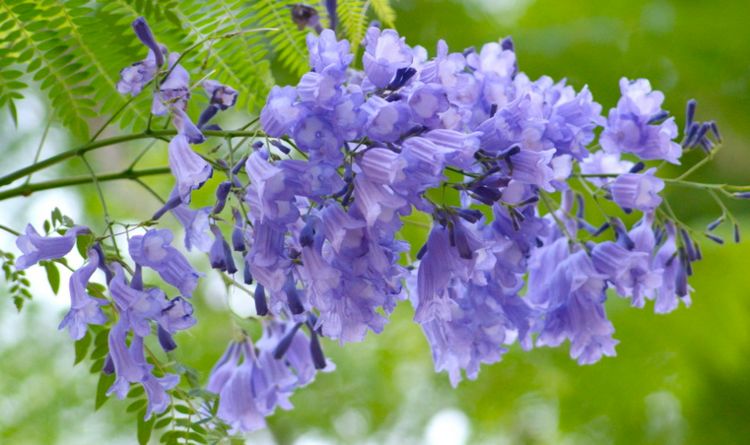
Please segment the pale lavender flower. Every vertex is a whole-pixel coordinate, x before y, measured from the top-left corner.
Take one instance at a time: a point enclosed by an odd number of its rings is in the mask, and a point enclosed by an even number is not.
[[[310,66],[318,73],[323,73],[325,70],[333,68],[341,77],[353,58],[352,53],[351,55],[349,42],[345,40],[338,41],[334,32],[329,29],[324,29],[318,37],[311,33],[307,35],[306,41],[310,59]]]
[[[206,161],[191,148],[188,143],[188,139],[185,135],[178,134],[170,141],[168,149],[168,156],[171,171],[176,181],[176,186],[180,199],[185,203],[189,203],[191,192],[199,188],[212,176],[213,170],[209,163]]]
[[[69,285],[71,303],[71,308],[59,325],[59,329],[68,328],[71,338],[77,341],[84,337],[89,324],[95,324],[100,325],[106,323],[107,319],[100,307],[109,303],[107,301],[92,297],[86,292],[86,287],[91,277],[99,265],[100,259],[98,252],[92,248],[88,253],[88,260],[86,264],[71,274]]]
[[[674,164],[679,164],[679,159],[682,154],[682,147],[674,141],[678,134],[678,130],[673,117],[669,117],[660,107],[665,97],[660,91],[652,91],[649,81],[641,78],[632,82],[623,77],[619,82],[622,95],[616,107],[610,111],[606,126],[600,138],[600,143],[603,149],[609,152],[625,152],[632,153],[645,160],[663,159]]]
[[[365,73],[372,84],[379,88],[385,88],[395,76],[398,70],[409,67],[412,63],[413,57],[411,48],[405,44],[405,39],[399,36],[396,31],[389,29],[383,31],[371,26],[367,31],[365,37],[365,52],[363,58],[363,64]]]
[[[19,236],[16,240],[16,244],[23,254],[15,260],[15,267],[20,270],[26,269],[40,261],[58,259],[63,257],[69,253],[75,245],[77,236],[82,233],[87,233],[91,231],[85,226],[76,226],[67,230],[64,235],[58,236],[41,236],[30,223],[26,227],[25,234]]]
[[[615,202],[624,209],[636,209],[646,212],[650,212],[657,208],[661,203],[662,199],[658,194],[664,187],[664,182],[660,179],[654,176],[655,169],[650,169],[643,173],[628,173],[620,175],[609,185],[609,189]]]
[[[211,79],[202,81],[202,85],[207,94],[210,98],[210,105],[216,105],[220,110],[225,110],[235,105],[239,93],[233,88]]]
[[[152,229],[141,235],[131,237],[129,241],[129,253],[136,263],[154,270],[160,275],[163,280],[179,289],[183,296],[190,297],[197,284],[198,279],[200,275],[195,271],[187,260],[180,252],[170,245],[174,236],[168,229]]]
[[[302,116],[304,109],[297,104],[297,92],[294,87],[286,86],[284,87],[274,86],[269,93],[265,106],[261,111],[260,118],[261,125],[264,130],[269,136],[278,137],[291,133],[292,129]]]

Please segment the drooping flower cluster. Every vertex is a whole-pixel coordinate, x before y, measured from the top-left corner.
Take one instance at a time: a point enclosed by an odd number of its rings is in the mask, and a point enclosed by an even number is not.
[[[262,317],[263,336],[254,343],[245,333],[229,347],[212,371],[206,389],[219,395],[218,417],[236,431],[258,430],[278,407],[289,410],[291,393],[334,365],[324,357],[320,336],[343,343],[363,340],[369,330],[379,334],[399,301],[409,299],[432,350],[436,371],[446,371],[454,387],[464,375],[475,379],[481,364],[497,362],[516,341],[524,349],[570,343],[570,356],[585,365],[615,354],[614,326],[606,317],[605,304],[609,290],[641,308],[651,299],[658,314],[690,303],[689,274],[702,253],[687,228],[662,209],[665,181],[648,161],[678,163],[684,149],[700,147],[709,152],[720,137],[715,123],[694,121],[695,103],[690,101],[681,143],[675,121],[662,107],[664,97],[645,80],[620,80],[621,98],[605,119],[587,87],[578,89],[545,76],[534,80],[519,70],[513,43],[509,38],[453,54],[441,40],[432,59],[425,48],[409,46],[395,30],[370,27],[365,36],[361,71],[354,68],[349,43],[322,27],[315,11],[296,6],[295,21],[320,31],[307,37],[311,69],[295,86],[273,87],[258,118],[265,137],[256,137],[238,159],[214,159],[191,148],[219,129],[210,119],[236,104],[237,91],[212,79],[202,82],[210,102],[194,125],[186,112],[191,94],[188,71],[179,64],[179,55],[158,44],[142,18],[133,25],[139,39],[150,49],[146,59],[122,70],[118,91],[135,95],[154,82],[153,115],[170,115],[177,131],[167,150],[175,185],[167,203],[152,216],[155,221],[170,213],[184,228],[184,247],[207,254],[211,267],[250,287],[257,317]],[[142,384],[149,396],[148,415],[167,409],[167,391],[179,382],[175,375],[156,373],[144,354],[144,339],[154,332],[166,352],[175,348],[174,334],[195,324],[189,299],[201,276],[174,245],[170,230],[154,228],[128,238],[133,270],[106,258],[100,244],[91,244],[86,263],[70,277],[71,310],[61,323],[75,340],[83,337],[89,324],[105,324],[105,301],[87,294],[87,284],[98,267],[104,272],[111,296],[110,315],[117,320],[109,335],[109,354],[105,372],[115,372],[116,380],[109,392],[124,398],[133,382]],[[67,255],[85,228],[73,227],[60,237],[42,237],[30,226],[17,242],[24,255],[17,260],[18,268]],[[409,246],[400,233],[409,215],[420,212],[433,220],[423,246]],[[635,211],[640,221],[630,226],[597,205],[598,219],[585,214],[583,192],[616,203],[626,215]],[[227,177],[216,186],[214,205],[192,209],[190,196],[213,176],[215,167]],[[143,285],[143,268],[151,269],[182,295],[170,299],[162,289]]]

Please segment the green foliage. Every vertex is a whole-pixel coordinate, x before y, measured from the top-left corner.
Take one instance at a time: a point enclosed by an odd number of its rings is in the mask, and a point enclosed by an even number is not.
[[[371,0],[371,4],[373,11],[379,20],[381,20],[385,27],[395,27],[396,13],[394,9],[391,6],[388,0]]]
[[[32,295],[30,291],[30,283],[25,274],[25,271],[16,269],[14,264],[15,256],[11,253],[0,250],[0,262],[2,262],[2,269],[5,281],[9,287],[9,294],[17,310],[20,312],[26,302],[32,300]]]
[[[348,39],[351,45],[352,52],[356,54],[364,36],[367,26],[367,2],[363,0],[340,0],[337,7],[337,11],[339,18],[339,22],[346,38]]]

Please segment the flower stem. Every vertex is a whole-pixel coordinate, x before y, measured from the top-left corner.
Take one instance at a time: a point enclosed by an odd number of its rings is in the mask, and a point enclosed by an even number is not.
[[[42,182],[25,184],[18,187],[0,192],[0,201],[11,198],[21,196],[28,196],[35,192],[45,190],[90,183],[94,182],[94,178],[99,182],[111,181],[125,179],[131,180],[146,176],[152,176],[170,173],[169,167],[159,167],[139,170],[125,170],[120,172],[101,175],[96,176],[86,175],[74,177],[63,178]]]
[[[154,130],[92,141],[77,148],[65,151],[49,158],[34,163],[28,166],[15,171],[0,178],[0,186],[6,185],[18,179],[51,166],[100,148],[134,140],[143,139],[157,139],[176,135],[177,131],[173,129],[166,129],[164,130]],[[202,132],[207,136],[228,137],[243,137],[255,135],[257,132],[252,131],[230,130],[223,131],[215,130]]]

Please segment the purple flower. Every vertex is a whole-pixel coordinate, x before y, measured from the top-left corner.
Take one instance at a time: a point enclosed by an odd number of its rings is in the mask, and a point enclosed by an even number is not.
[[[400,138],[410,127],[409,118],[410,113],[408,106],[399,101],[395,102],[389,102],[377,96],[373,96],[363,105],[363,109],[368,116],[366,131],[367,136],[376,141],[383,142],[394,142]]]
[[[652,91],[650,83],[644,79],[632,81],[622,77],[620,84],[622,95],[616,107],[610,111],[606,126],[600,138],[600,143],[603,149],[609,152],[625,152],[632,153],[645,160],[663,159],[674,164],[679,164],[679,159],[682,153],[682,147],[677,143],[673,141],[678,135],[678,130],[673,117],[664,119],[667,114],[660,108],[665,96],[659,91]]]
[[[170,141],[168,149],[169,162],[172,173],[176,180],[176,186],[180,199],[185,203],[189,203],[191,192],[199,188],[212,176],[213,170],[207,161],[190,148],[187,137],[183,135],[179,134]]]
[[[423,84],[413,90],[408,100],[412,118],[417,122],[431,128],[438,128],[441,124],[440,114],[448,110],[449,105],[445,90],[442,86],[432,83],[427,84]]]
[[[195,271],[185,257],[171,245],[173,234],[168,229],[153,229],[147,231],[146,234],[132,237],[129,241],[129,252],[134,261],[138,264],[155,270],[163,280],[179,289],[184,296],[190,297],[197,284],[198,279],[200,275]]]
[[[411,65],[413,57],[411,48],[405,44],[404,38],[399,36],[396,31],[389,29],[383,31],[371,26],[367,31],[365,37],[365,52],[363,58],[363,64],[365,73],[372,84],[379,88],[385,88],[391,81],[399,69],[405,68]]]
[[[537,251],[530,263],[528,298],[537,307],[546,311],[537,342],[538,346],[557,346],[567,339],[571,342],[570,356],[583,365],[597,362],[603,355],[615,356],[614,347],[618,342],[611,337],[615,329],[606,317],[603,304],[605,300],[605,276],[597,272],[585,251],[581,250],[569,253],[567,238],[561,237],[551,244]]]
[[[137,271],[138,281],[134,275],[134,284],[128,285],[121,265],[113,262],[114,276],[109,285],[110,292],[117,308],[122,314],[126,314],[130,329],[137,335],[145,337],[151,334],[150,321],[155,319],[160,315],[166,304],[165,294],[157,288],[151,288],[145,291],[136,283],[141,279]]]
[[[202,82],[202,85],[207,94],[210,98],[210,105],[216,105],[220,110],[225,110],[235,105],[238,95],[237,91],[231,87],[224,85],[219,82],[210,79]]]
[[[167,303],[161,310],[161,312],[157,319],[159,326],[171,334],[173,334],[180,330],[184,330],[193,326],[197,322],[193,316],[193,306],[182,297],[175,297]]]
[[[153,51],[149,50],[147,57],[143,60],[126,67],[120,71],[120,79],[116,86],[117,89],[120,94],[129,94],[132,96],[136,96],[143,90],[144,86],[152,80],[158,71],[158,66],[155,61],[157,57]]]
[[[338,164],[344,156],[340,149],[343,144],[343,141],[334,129],[332,125],[332,120],[329,115],[323,114],[308,113],[298,121],[292,133],[294,140],[302,151],[309,152],[312,159],[320,159],[332,162]]]
[[[582,174],[589,175],[617,175],[629,172],[635,163],[621,159],[619,153],[608,153],[600,149],[586,157],[579,165]],[[605,178],[588,177],[587,180],[599,187],[605,185],[609,180]]]
[[[25,234],[19,236],[16,240],[16,244],[23,254],[15,260],[15,267],[20,270],[26,269],[40,261],[58,259],[63,257],[69,253],[75,245],[77,235],[90,232],[87,227],[77,226],[68,229],[64,235],[55,237],[51,236],[45,237],[40,235],[30,223],[26,228]]]
[[[96,250],[92,249],[88,251],[88,261],[85,265],[74,272],[71,276],[69,284],[71,303],[71,308],[59,325],[59,329],[68,328],[71,338],[77,341],[84,337],[89,324],[95,324],[100,325],[106,323],[107,318],[99,307],[108,304],[107,301],[92,297],[86,291],[86,287],[91,277],[99,265],[100,260],[99,255]]]
[[[349,42],[345,40],[337,41],[334,31],[325,28],[318,37],[311,33],[307,35],[306,40],[310,58],[310,66],[318,73],[333,69],[342,77],[344,72],[353,59],[353,55],[350,52],[350,47]]]
[[[169,53],[169,74],[165,80],[159,85],[159,92],[154,96],[152,104],[152,113],[156,115],[164,115],[171,109],[179,109],[184,111],[187,106],[187,102],[190,96],[189,74],[185,68],[176,62],[180,59],[179,53]]]
[[[211,228],[215,238],[209,253],[209,260],[212,268],[225,272],[230,275],[236,273],[237,271],[232,255],[232,251],[220,230],[217,226],[213,225]]]
[[[646,212],[650,212],[657,208],[661,203],[662,199],[658,194],[664,187],[664,182],[660,179],[654,176],[655,169],[652,168],[641,174],[637,173],[628,173],[618,176],[609,186],[613,199],[618,205],[624,209],[637,209]]]
[[[161,47],[156,41],[149,26],[143,17],[139,17],[131,24],[139,40],[153,52],[156,56],[156,65],[160,67],[164,63],[163,56],[161,53]]]
[[[245,199],[250,205],[250,214],[259,221],[272,221],[277,224],[284,224],[293,222],[299,217],[299,211],[294,201],[296,181],[301,179],[284,168],[285,164],[275,165],[269,162],[262,152],[255,152],[247,158],[245,169],[251,180],[246,192]]]
[[[202,252],[208,252],[213,242],[209,234],[209,217],[212,209],[210,206],[194,210],[185,204],[181,204],[171,210],[173,214],[184,228],[185,232],[184,244],[187,250],[192,250],[193,247]]]
[[[643,307],[646,297],[650,298],[656,288],[661,287],[661,270],[653,270],[651,263],[651,252],[631,251],[624,247],[613,242],[604,242],[594,247],[591,254],[592,261],[596,269],[607,277],[614,285],[618,293],[622,296],[631,298],[632,305],[636,307]]]
[[[329,68],[320,73],[316,72],[310,72],[303,75],[297,87],[297,92],[302,103],[311,106],[315,106],[330,110],[339,102],[342,92],[340,81],[336,76],[337,72],[332,72],[332,68]]]
[[[268,135],[274,137],[279,137],[286,134],[290,134],[292,129],[302,116],[303,112],[303,108],[297,104],[297,92],[295,88],[288,86],[284,87],[274,86],[269,93],[265,106],[261,111],[260,118],[261,126]]]

